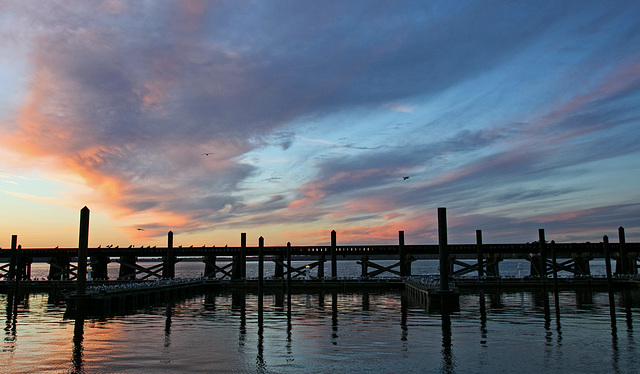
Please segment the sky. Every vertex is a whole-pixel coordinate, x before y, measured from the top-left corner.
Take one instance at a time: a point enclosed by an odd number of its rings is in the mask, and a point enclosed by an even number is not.
[[[166,245],[168,231],[174,231],[176,245],[238,246],[243,232],[251,246],[264,236],[266,245],[327,245],[334,229],[339,244],[395,244],[402,229],[406,244],[437,244],[437,207],[447,207],[449,243],[475,243],[475,230],[482,230],[484,243],[523,243],[538,240],[538,229],[545,229],[546,239],[561,242],[599,242],[605,234],[617,243],[618,226],[625,227],[627,242],[640,241],[640,2],[636,1],[197,1],[78,1],[0,0],[0,231],[0,247],[9,247],[13,234],[24,247],[77,246],[80,209],[86,205],[91,210],[90,245]]]

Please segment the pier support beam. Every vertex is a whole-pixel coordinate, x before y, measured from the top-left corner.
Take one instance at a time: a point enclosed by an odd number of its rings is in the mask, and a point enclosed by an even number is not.
[[[405,244],[404,231],[399,231],[399,253],[400,263],[399,267],[401,277],[411,276],[411,264],[414,259],[412,255],[407,255],[406,252]]]
[[[85,206],[81,209],[79,233],[78,260],[77,264],[76,291],[76,295],[84,295],[86,292],[87,264],[88,250],[89,222],[90,210]]]
[[[132,280],[136,279],[136,267],[137,257],[131,254],[127,254],[120,257],[119,261],[120,263],[118,280]]]
[[[324,265],[326,261],[326,256],[323,254],[319,256],[317,270],[317,277],[320,279],[324,279],[325,275],[325,267]]]
[[[92,279],[99,280],[108,280],[108,263],[110,263],[110,258],[105,255],[97,255],[91,257],[90,261],[90,265],[92,269]]]
[[[572,253],[571,257],[574,263],[575,275],[584,276],[590,276],[590,261],[592,258],[589,252],[583,253]]]
[[[70,259],[67,257],[50,257],[48,262],[50,266],[49,271],[48,280],[69,280],[70,268]]]
[[[285,256],[281,253],[280,253],[275,256],[274,277],[275,278],[279,279],[283,279],[284,277],[284,267],[283,265]]]
[[[205,264],[204,276],[207,277],[212,278],[216,278],[217,274],[216,263],[216,256],[214,255],[207,255],[203,257],[203,261]]]

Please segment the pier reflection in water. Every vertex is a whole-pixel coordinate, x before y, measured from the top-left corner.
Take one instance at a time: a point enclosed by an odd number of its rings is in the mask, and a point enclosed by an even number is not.
[[[637,328],[640,304],[638,291],[622,291],[614,294],[614,308],[609,308],[609,295],[605,292],[591,292],[587,290],[554,292],[548,289],[535,292],[475,292],[461,295],[459,311],[427,312],[402,292],[380,293],[370,291],[359,293],[267,294],[209,294],[155,306],[148,306],[125,315],[110,316],[100,320],[77,313],[72,320],[64,317],[65,305],[45,294],[17,295],[0,295],[0,303],[6,312],[5,334],[0,359],[0,372],[20,373],[49,371],[58,372],[305,372],[430,372],[453,373],[480,372],[593,372],[634,372],[639,364],[634,333]]]

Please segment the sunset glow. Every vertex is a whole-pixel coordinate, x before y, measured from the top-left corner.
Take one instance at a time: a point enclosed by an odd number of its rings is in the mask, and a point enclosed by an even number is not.
[[[628,241],[640,241],[640,45],[639,1],[536,2],[288,1],[263,2],[205,1],[136,2],[118,1],[0,1],[0,152],[0,204],[4,218],[0,227],[0,247],[9,247],[12,234],[26,247],[76,246],[79,211],[85,205],[91,209],[90,245],[164,245],[168,230],[175,232],[176,245],[239,245],[240,233],[247,233],[250,246],[262,235],[268,245],[328,245],[332,230],[337,230],[339,244],[395,244],[402,229],[409,245],[437,242],[437,207],[447,207],[451,243],[473,243],[476,229],[483,229],[486,244],[536,241],[538,228],[545,228],[549,241],[598,241],[624,225]]]

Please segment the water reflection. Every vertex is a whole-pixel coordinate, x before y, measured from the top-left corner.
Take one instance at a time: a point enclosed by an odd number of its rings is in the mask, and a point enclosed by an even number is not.
[[[487,341],[487,318],[485,302],[485,298],[484,291],[479,291],[479,298],[480,320],[480,329],[481,339],[480,341],[481,345],[486,347]]]
[[[167,303],[165,314],[166,317],[164,331],[164,346],[165,348],[170,346],[171,344],[171,327],[172,321],[173,309],[172,305],[168,304]]]
[[[361,372],[511,372],[515,364],[523,366],[518,371],[533,372],[535,367],[558,372],[569,367],[578,371],[599,365],[612,372],[632,372],[640,362],[636,352],[634,336],[634,314],[640,313],[640,294],[636,291],[618,292],[610,305],[605,291],[589,295],[587,291],[549,291],[504,293],[486,291],[461,295],[461,311],[428,312],[403,292],[381,293],[375,292],[329,293],[331,307],[324,305],[324,294],[275,294],[213,293],[182,301],[165,303],[125,316],[110,316],[98,326],[93,318],[76,312],[72,319],[64,320],[59,308],[53,308],[45,294],[39,303],[28,297],[22,302],[9,294],[0,299],[6,312],[4,356],[0,358],[10,366],[0,366],[0,372],[26,372],[15,367],[29,367],[31,372],[50,371],[76,373],[114,371],[109,365],[120,365],[126,360],[149,371],[180,372],[198,370],[206,372],[333,372],[338,371]],[[33,341],[51,350],[41,359],[33,359]],[[52,369],[55,357],[64,357],[66,368]],[[614,321],[625,319],[626,334],[619,334]]]
[[[442,364],[441,373],[455,373],[455,368],[454,359],[452,349],[452,340],[451,317],[450,312],[444,307],[441,312],[442,340]]]
[[[6,314],[5,335],[3,347],[3,352],[13,352],[16,347],[17,316],[18,312],[17,308],[18,304],[17,296],[10,292],[7,296]]]
[[[83,355],[84,347],[83,349],[84,329],[85,318],[84,313],[80,312],[76,314],[74,322],[73,343],[72,359],[73,373],[84,373],[83,362]],[[75,309],[81,311],[83,306],[77,305]],[[79,304],[82,302],[78,301],[76,302]]]

